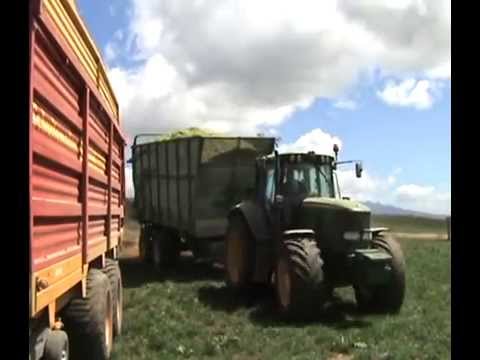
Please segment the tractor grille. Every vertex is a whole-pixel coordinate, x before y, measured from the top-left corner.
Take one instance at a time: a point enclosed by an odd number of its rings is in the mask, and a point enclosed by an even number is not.
[[[347,244],[343,237],[344,231],[359,231],[370,226],[370,212],[361,212],[335,208],[317,207],[304,208],[299,220],[299,228],[309,228],[314,229],[320,249],[324,253],[335,253],[347,251]]]

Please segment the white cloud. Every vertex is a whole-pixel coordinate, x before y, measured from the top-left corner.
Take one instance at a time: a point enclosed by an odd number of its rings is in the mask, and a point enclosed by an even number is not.
[[[334,155],[333,149],[333,145],[337,144],[341,150],[342,144],[341,139],[335,136],[329,134],[318,128],[314,129],[300,137],[293,143],[281,144],[278,149],[280,153],[297,152],[304,152],[313,151],[318,154]]]
[[[375,201],[390,202],[392,197],[389,194],[392,184],[396,182],[396,178],[392,175],[390,175],[385,179],[379,178],[381,177],[372,176],[368,170],[363,170],[361,178],[357,178],[354,169],[346,169],[338,168],[337,173],[342,195],[361,201]]]
[[[116,47],[114,43],[108,43],[105,48],[104,55],[105,53],[105,58],[107,62],[110,62],[116,58],[117,54],[117,52]]]
[[[448,61],[446,62],[428,70],[426,71],[427,76],[433,79],[450,79],[451,77],[451,63],[452,62]]]
[[[394,193],[396,198],[397,203],[416,210],[442,214],[449,214],[451,210],[451,195],[450,191],[443,192],[437,191],[434,186],[424,186],[413,184],[408,184],[406,185],[402,185],[395,189]]]
[[[133,181],[132,166],[126,166],[125,169],[125,187],[126,197],[129,198],[134,198],[134,190]]]
[[[346,196],[359,201],[372,201],[402,207],[407,209],[435,213],[445,214],[450,212],[450,192],[443,193],[438,191],[432,186],[421,186],[412,184],[408,185],[397,185],[399,181],[398,177],[403,171],[401,167],[396,167],[386,176],[372,175],[368,169],[364,170],[361,178],[357,178],[354,169],[352,165],[340,165],[337,171],[338,178],[342,196]],[[333,144],[337,143],[341,149],[342,141],[339,137],[326,133],[322,129],[316,128],[301,136],[294,142],[280,145],[278,149],[280,153],[291,152],[303,152],[314,151],[319,154],[324,154],[333,155]]]
[[[435,83],[428,80],[423,80],[407,79],[400,82],[389,81],[385,86],[383,90],[377,92],[377,96],[389,105],[405,107],[410,106],[420,110],[427,109],[431,107],[434,101],[434,95],[436,92]]]
[[[335,107],[341,109],[349,110],[353,110],[357,109],[357,104],[355,101],[351,100],[338,100],[332,105]]]
[[[444,71],[434,70],[450,60],[450,17],[448,1],[398,1],[394,2],[331,0],[322,1],[300,0],[294,2],[285,0],[244,1],[228,0],[194,1],[188,0],[132,0],[131,18],[127,33],[121,38],[113,36],[111,49],[123,51],[140,64],[133,68],[118,67],[109,72],[121,102],[124,123],[130,133],[152,129],[167,130],[206,123],[223,131],[253,134],[277,126],[288,119],[295,111],[309,107],[317,97],[341,99],[362,73],[378,68],[395,78],[430,76],[444,77]],[[421,107],[431,103],[430,83],[416,82],[415,105]],[[349,108],[354,104],[339,101],[337,105]],[[110,51],[112,57],[119,55],[114,51]]]
[[[367,170],[364,171],[360,179],[356,178],[354,170],[339,170],[338,175],[342,196],[348,196],[359,201],[371,201],[391,205],[410,210],[438,214],[449,214],[451,210],[451,196],[449,191],[445,192],[438,191],[434,186],[425,186],[414,184],[407,184],[395,186],[398,181],[395,175],[395,171],[386,177],[387,178],[371,176]]]

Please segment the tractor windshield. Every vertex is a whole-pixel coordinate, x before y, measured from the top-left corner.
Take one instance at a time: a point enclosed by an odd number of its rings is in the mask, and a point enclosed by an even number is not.
[[[335,193],[332,169],[330,164],[299,163],[293,164],[289,163],[284,166],[280,183],[281,187],[280,191],[285,195],[302,195],[308,197],[335,197]]]

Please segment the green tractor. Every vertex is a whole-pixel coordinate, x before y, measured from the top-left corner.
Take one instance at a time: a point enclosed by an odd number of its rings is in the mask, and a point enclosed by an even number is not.
[[[334,145],[335,156],[319,155],[312,152],[280,154],[259,157],[256,161],[256,188],[250,199],[243,200],[229,212],[226,236],[226,254],[225,261],[227,285],[238,291],[249,289],[255,284],[274,285],[280,312],[288,317],[300,317],[309,316],[314,308],[320,308],[332,295],[335,288],[353,286],[358,307],[365,310],[395,313],[399,311],[403,303],[405,291],[405,264],[402,251],[399,245],[390,235],[387,228],[371,228],[370,223],[371,214],[369,208],[355,201],[341,197],[336,172],[337,164],[355,163],[356,176],[361,178],[362,164],[356,161],[337,162],[338,147]]]

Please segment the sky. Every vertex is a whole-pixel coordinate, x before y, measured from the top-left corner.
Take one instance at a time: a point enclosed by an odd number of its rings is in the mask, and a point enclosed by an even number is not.
[[[353,167],[347,165],[338,171],[342,195],[363,201],[369,200],[413,210],[442,214],[450,213],[451,185],[451,2],[440,0],[295,0],[77,0],[77,6],[101,52],[108,69],[108,75],[119,101],[123,127],[130,142],[137,133],[148,131],[165,132],[193,126],[206,128],[230,135],[266,135],[280,137],[280,151],[310,151],[331,153],[335,142],[340,146],[339,158],[343,160],[362,160],[364,170],[362,179],[355,178]],[[131,168],[126,167],[127,195],[132,195]]]

